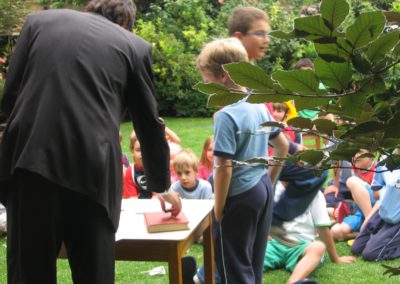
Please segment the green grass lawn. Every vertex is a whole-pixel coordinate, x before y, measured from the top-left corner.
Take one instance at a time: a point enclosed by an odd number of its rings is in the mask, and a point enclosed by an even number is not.
[[[322,284],[329,283],[335,284],[372,283],[400,283],[400,276],[395,276],[390,278],[382,274],[385,270],[380,263],[370,262],[366,262],[358,258],[355,263],[349,264],[336,264],[332,263],[328,260],[324,265],[310,276]],[[116,261],[116,283],[124,284],[161,283],[168,283],[168,267],[166,262],[138,262]],[[203,144],[206,138],[212,134],[212,118],[207,118],[185,119],[165,118],[166,125],[178,134],[181,138],[183,147],[192,149],[200,157]],[[264,273],[263,283],[269,283],[276,284],[285,283],[290,273],[283,270],[276,271]],[[58,283],[72,283],[68,263],[66,260],[58,260]],[[6,283],[6,246],[4,238],[0,238],[0,284]],[[124,138],[122,144],[123,151],[129,155],[129,136],[132,129],[132,123],[125,123],[120,127]],[[196,244],[190,248],[187,254],[192,255],[197,259],[199,265],[203,263],[202,249],[201,245]],[[165,276],[149,276],[146,272],[158,266],[164,266],[167,272]],[[350,255],[350,247],[344,242],[336,244],[340,255]],[[391,266],[400,266],[400,258],[399,260],[382,262]]]
[[[201,154],[203,145],[207,137],[213,134],[212,118],[164,118],[166,126],[175,132],[181,139],[181,144],[183,148],[188,148],[192,150],[197,156],[199,159]],[[132,159],[129,148],[129,138],[131,133],[133,129],[131,122],[126,122],[121,125],[121,131],[123,136],[122,145],[122,151],[127,154],[130,159]]]

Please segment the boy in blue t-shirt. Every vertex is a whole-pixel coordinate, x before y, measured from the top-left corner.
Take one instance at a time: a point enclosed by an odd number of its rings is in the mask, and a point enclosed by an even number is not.
[[[234,161],[243,161],[256,157],[267,157],[268,142],[274,146],[273,155],[277,157],[286,157],[289,146],[286,137],[277,130],[272,128],[262,129],[261,123],[274,120],[263,105],[246,103],[245,99],[223,108],[214,115],[214,192],[215,198],[213,232],[216,264],[223,283],[261,283],[265,248],[272,215],[273,185],[278,177],[282,165],[268,167],[268,174],[265,166],[260,164],[249,166],[235,166]],[[205,82],[219,83],[231,89],[246,92],[246,89],[235,84],[223,69],[222,65],[235,62],[248,61],[247,53],[240,41],[233,38],[212,41],[203,48],[197,60],[197,67]],[[247,133],[257,133],[251,136]]]
[[[198,167],[199,162],[197,158],[193,152],[187,149],[183,149],[176,155],[173,161],[173,167],[176,174],[179,180],[175,182],[171,185],[171,190],[177,192],[181,198],[188,199],[213,199],[211,184],[207,181],[202,179],[197,179]]]

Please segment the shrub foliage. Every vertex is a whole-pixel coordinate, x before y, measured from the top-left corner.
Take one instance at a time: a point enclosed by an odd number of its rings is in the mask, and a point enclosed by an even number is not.
[[[361,148],[387,156],[381,163],[392,169],[400,166],[400,156],[392,154],[393,148],[400,147],[400,133],[397,129],[400,122],[400,81],[398,75],[400,71],[400,30],[397,26],[400,22],[400,12],[369,9],[356,15],[352,13],[348,2],[344,0],[322,0],[320,7],[320,13],[295,19],[292,31],[275,31],[270,34],[283,40],[308,40],[316,50],[315,71],[308,70],[276,71],[270,76],[258,67],[245,62],[226,65],[225,68],[235,82],[253,90],[253,94],[247,100],[251,102],[281,102],[294,99],[298,109],[318,109],[322,113],[335,113],[342,123],[338,124],[325,119],[312,120],[299,117],[289,120],[288,124],[300,132],[310,132],[325,138],[331,142],[331,147],[321,150],[310,150],[299,153],[290,159],[296,162],[303,161],[307,166],[320,170],[332,167],[334,160],[349,160]],[[225,105],[236,101],[246,95],[231,94],[230,91],[219,85],[199,83],[196,88],[211,95],[209,105]],[[324,84],[326,89],[319,89],[320,82]]]

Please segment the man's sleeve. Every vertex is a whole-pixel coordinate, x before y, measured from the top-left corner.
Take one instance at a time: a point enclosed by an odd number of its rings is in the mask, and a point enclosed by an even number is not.
[[[158,115],[157,107],[155,99],[155,91],[153,83],[151,48],[149,45],[140,39],[138,39],[137,47],[135,44],[136,52],[136,57],[133,62],[134,66],[132,66],[133,72],[128,90],[127,99],[128,108],[131,116],[136,134],[140,143],[148,190],[158,193],[163,193],[169,188],[170,184],[169,159],[169,148],[165,136],[165,126]]]
[[[16,101],[18,97],[20,90],[21,84],[28,60],[30,31],[29,16],[28,19],[24,25],[18,38],[17,43],[13,52],[12,53],[5,83],[3,97],[1,104],[1,109],[8,119],[14,107]]]

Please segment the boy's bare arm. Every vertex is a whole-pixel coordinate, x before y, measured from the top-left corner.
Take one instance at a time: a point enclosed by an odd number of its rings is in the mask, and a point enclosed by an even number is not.
[[[287,139],[283,133],[280,133],[278,136],[268,142],[273,146],[272,155],[273,157],[286,158],[288,153],[289,148],[289,144]],[[268,173],[271,179],[272,184],[274,185],[278,178],[283,166],[283,164],[281,165],[273,165],[269,167]]]
[[[214,208],[215,217],[218,222],[222,219],[223,213],[223,209],[225,205],[226,199],[227,197],[232,175],[232,160],[226,158],[220,157],[216,157],[216,167],[214,179],[214,195],[215,199]]]
[[[325,245],[330,258],[332,262],[339,263],[350,263],[354,262],[356,258],[353,256],[339,256],[336,249],[335,243],[330,232],[329,227],[325,226],[323,227],[317,227],[316,229],[319,235],[321,240]]]

